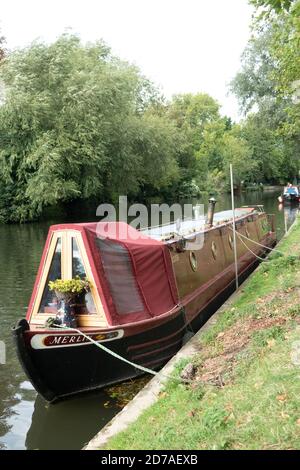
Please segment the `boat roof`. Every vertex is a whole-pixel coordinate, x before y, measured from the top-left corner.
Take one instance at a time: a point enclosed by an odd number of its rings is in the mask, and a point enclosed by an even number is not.
[[[169,224],[156,227],[152,227],[145,229],[140,230],[151,238],[158,240],[167,240],[172,238],[176,235],[185,236],[192,235],[193,233],[202,231],[206,228],[207,224],[206,217],[201,218],[189,220],[183,220],[179,222],[181,223],[175,222]],[[232,220],[233,212],[232,210],[225,210],[227,211],[216,212],[214,215],[213,226],[216,226],[227,222]],[[235,218],[237,219],[247,215],[255,210],[255,208],[250,208],[239,208],[235,209]]]
[[[170,224],[162,225],[155,227],[150,227],[139,230],[137,230],[124,222],[95,222],[85,223],[65,224],[55,225],[51,227],[52,231],[72,229],[84,232],[89,231],[97,233],[101,237],[113,240],[119,240],[124,241],[125,238],[127,243],[133,242],[136,243],[138,238],[138,244],[146,244],[158,242],[163,242],[171,240],[177,236],[189,236],[196,232],[200,232],[207,228],[207,222],[205,216],[191,220],[186,220],[176,221]],[[214,213],[213,226],[221,225],[232,220],[233,210],[227,210]],[[235,218],[238,219],[256,211],[255,207],[243,207],[235,209]],[[124,233],[126,234],[124,239]]]

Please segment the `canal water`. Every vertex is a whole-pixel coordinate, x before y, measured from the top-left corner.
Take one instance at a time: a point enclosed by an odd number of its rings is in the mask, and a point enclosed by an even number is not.
[[[115,393],[100,392],[52,405],[47,404],[34,390],[20,367],[11,337],[11,326],[21,317],[25,315],[49,225],[63,221],[58,219],[52,221],[21,225],[0,225],[0,341],[4,341],[6,346],[6,365],[0,364],[0,449],[80,449],[121,409]],[[283,235],[285,229],[291,225],[299,208],[291,207],[279,208],[277,200],[280,191],[256,191],[242,194],[236,197],[236,208],[245,205],[264,204],[266,211],[275,215],[278,239]],[[230,195],[222,195],[217,204],[217,211],[231,209]],[[82,221],[86,217],[76,217]]]

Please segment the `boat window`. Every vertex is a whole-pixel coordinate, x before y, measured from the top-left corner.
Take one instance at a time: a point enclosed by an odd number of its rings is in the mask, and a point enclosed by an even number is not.
[[[96,239],[96,245],[100,251],[103,266],[113,300],[118,314],[120,315],[140,312],[144,310],[144,306],[141,298],[136,280],[134,276],[130,256],[126,248],[121,244],[107,240]]]
[[[57,313],[57,306],[58,302],[55,293],[49,289],[49,282],[57,279],[61,279],[61,238],[58,237],[52,261],[50,267],[45,287],[39,311],[41,313]]]
[[[194,251],[190,251],[190,254],[189,255],[191,267],[193,271],[197,271],[198,264],[197,261],[196,255]]]
[[[229,241],[229,245],[232,251],[233,249],[233,238],[232,234],[229,234],[228,241]]]
[[[82,279],[86,277],[86,273],[81,256],[77,242],[75,237],[72,237],[72,276],[73,278],[77,276]],[[85,294],[85,295],[81,302],[76,306],[76,314],[95,314],[96,310],[91,291]]]
[[[216,260],[217,256],[217,246],[215,242],[213,240],[211,247],[212,254],[214,259]]]

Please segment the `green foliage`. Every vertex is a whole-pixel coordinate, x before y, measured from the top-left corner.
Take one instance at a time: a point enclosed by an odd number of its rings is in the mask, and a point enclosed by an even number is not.
[[[196,183],[194,179],[189,180],[191,181],[183,180],[182,181],[178,189],[178,195],[180,199],[189,198],[195,198],[200,196],[201,192],[199,187]]]
[[[273,36],[273,30],[271,25],[268,25],[260,35],[254,36],[250,39],[241,57],[242,63],[241,71],[236,75],[231,84],[231,89],[238,97],[241,109],[246,115],[255,105],[261,106],[266,99],[275,98],[276,94],[276,82],[273,76],[273,73],[276,67],[274,60],[270,52],[270,42]]]
[[[165,110],[167,118],[171,120],[176,127],[179,141],[177,158],[180,175],[175,192],[178,197],[197,197],[200,192],[207,190],[208,167],[199,162],[198,154],[202,146],[206,139],[206,130],[207,126],[212,126],[221,119],[219,113],[219,105],[213,98],[208,95],[203,93],[193,95],[187,94],[175,95]],[[208,160],[211,157],[206,155]]]
[[[18,50],[8,56],[1,67],[0,76],[5,88],[5,101],[0,110],[0,218],[4,221],[18,221],[35,219],[48,205],[106,195],[111,197],[121,192],[135,195],[145,186],[156,188],[169,184],[177,177],[177,143],[175,125],[151,111],[150,107],[160,103],[160,98],[154,88],[139,72],[136,68],[112,56],[108,47],[102,42],[83,46],[76,36],[64,35],[51,45],[36,43],[26,49]]]
[[[299,157],[300,143],[300,113],[299,86],[300,70],[300,2],[270,1],[254,1],[257,7],[264,5],[274,9],[273,13],[267,17],[265,15],[259,16],[254,25],[254,32],[242,57],[242,68],[233,81],[231,87],[239,100],[241,108],[247,117],[242,125],[243,135],[252,151],[252,159],[257,162],[257,178],[270,183],[284,183],[288,180],[298,178],[300,167]]]
[[[228,186],[229,184],[229,164],[232,163],[234,170],[234,183],[237,187],[241,187],[244,182],[247,181],[255,180],[255,171],[257,168],[257,162],[253,158],[251,150],[246,140],[241,138],[239,135],[239,128],[237,127],[231,132],[224,136],[224,147],[223,151],[224,159],[224,169]]]
[[[205,94],[190,95],[176,95],[168,107],[168,116],[175,121],[178,130],[188,138],[189,144],[182,145],[183,152],[179,154],[178,162],[181,175],[179,195],[185,194],[190,197],[198,191],[202,192],[219,191],[227,187],[229,178],[229,163],[234,163],[236,182],[239,187],[244,181],[253,179],[253,172],[257,165],[252,159],[251,150],[248,146],[246,141],[238,130],[238,126],[232,124],[229,118],[221,117],[219,113],[219,104],[209,96]]]
[[[300,56],[300,0],[294,2],[289,14],[283,13],[279,14],[271,22],[273,34],[269,47],[275,63],[276,67],[273,73],[273,77],[277,84],[277,88],[281,97],[288,96],[294,96],[296,104],[299,103]]]
[[[252,337],[253,347],[266,347],[268,344],[270,340],[282,340],[284,337],[285,331],[283,327],[277,326],[273,326],[273,327],[263,330],[261,330],[254,332]]]
[[[50,281],[49,283],[49,287],[51,291],[53,290],[60,293],[73,294],[80,294],[84,292],[89,292],[90,290],[90,283],[86,278],[82,279],[77,276],[78,277],[68,280],[66,280],[58,279],[54,281]]]
[[[296,99],[300,88],[297,84],[300,76],[298,2],[293,2],[288,12],[286,8],[271,14],[267,23],[264,16],[255,23],[257,29],[242,57],[242,69],[232,83],[232,89],[239,99],[246,118],[239,126],[226,117],[221,117],[219,103],[206,93],[176,95],[168,103],[150,81],[143,76],[137,68],[113,56],[107,45],[100,41],[83,45],[76,35],[64,35],[51,45],[36,42],[27,48],[8,53],[3,57],[3,46],[0,41],[1,66],[0,73],[2,96],[0,100],[0,222],[20,222],[37,219],[50,206],[95,200],[116,201],[118,194],[126,194],[132,199],[147,201],[152,198],[171,199],[193,198],[205,193],[229,190],[229,163],[234,165],[235,186],[240,189],[256,182],[282,183],[299,176],[300,126],[300,106]],[[286,7],[286,2],[258,2],[257,5],[276,3]]]
[[[274,10],[275,12],[288,11],[291,7],[293,4],[294,0],[250,0],[250,3],[257,7],[263,7],[267,9],[267,11]]]
[[[194,95],[189,93],[185,94],[175,95],[169,107],[169,114],[171,118],[175,120],[179,128],[184,128],[189,127],[198,131],[203,129],[204,125],[215,120],[219,117],[219,105],[213,98],[206,94],[202,93]]]

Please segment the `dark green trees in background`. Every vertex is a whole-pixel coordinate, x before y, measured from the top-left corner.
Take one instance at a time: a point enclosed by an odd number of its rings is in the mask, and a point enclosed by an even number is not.
[[[117,193],[136,194],[143,184],[160,188],[168,184],[177,175],[176,150],[176,133],[172,122],[147,111],[153,100],[157,99],[148,82],[142,77],[137,69],[115,58],[103,43],[82,46],[78,38],[74,36],[62,36],[58,41],[49,46],[37,43],[26,49],[11,54],[1,67],[0,74],[5,86],[5,102],[0,108],[0,186],[1,190],[0,215],[3,221],[30,220],[39,215],[45,206],[55,204],[60,201],[70,201],[108,194],[112,196]]]
[[[263,180],[283,183],[288,180],[299,179],[300,161],[300,17],[300,1],[270,0],[254,0],[254,4],[261,7],[258,12],[252,37],[242,57],[242,68],[235,78],[232,83],[232,89],[239,99],[241,108],[247,117],[242,124],[243,134],[252,150],[252,155],[258,166],[258,177]]]
[[[236,136],[224,136],[232,131],[231,121],[220,116],[218,103],[207,94],[187,95],[176,95],[170,103],[165,102],[153,85],[141,75],[138,69],[114,57],[105,43],[83,45],[76,36],[63,35],[52,45],[36,43],[23,50],[19,50],[8,55],[0,67],[0,76],[4,89],[4,97],[0,110],[0,218],[2,222],[35,220],[47,206],[63,202],[74,202],[95,197],[98,201],[115,199],[120,194],[125,194],[134,199],[144,200],[159,195],[163,198],[176,198],[198,196],[201,191],[222,182],[224,164],[232,146],[239,160],[242,156],[245,145],[243,141],[238,152],[240,142]]]
[[[176,95],[169,101],[165,100],[155,86],[144,77],[137,68],[115,57],[103,42],[84,45],[74,35],[63,35],[53,44],[34,43],[30,47],[12,52],[5,51],[3,39],[0,40],[0,222],[12,222],[34,220],[49,206],[94,198],[97,202],[114,201],[119,194],[126,194],[132,199],[143,201],[156,197],[161,199],[199,196],[204,191],[228,190],[229,163],[234,165],[235,185],[241,188],[251,182],[282,183],[299,177],[300,119],[299,1],[252,0],[258,9],[252,37],[243,55],[241,70],[232,82],[231,89],[238,97],[245,117],[238,125],[220,114],[220,105],[206,93]]]

